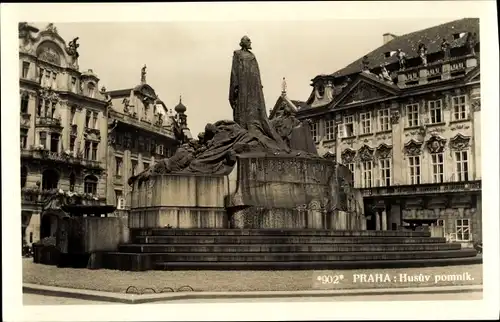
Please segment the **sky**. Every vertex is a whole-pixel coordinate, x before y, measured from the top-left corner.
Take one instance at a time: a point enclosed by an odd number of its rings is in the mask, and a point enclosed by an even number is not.
[[[175,108],[181,95],[183,104],[187,107],[188,124],[194,137],[203,130],[206,123],[233,117],[228,101],[229,78],[233,51],[239,48],[240,37],[247,34],[252,40],[253,52],[256,56],[260,67],[266,103],[266,111],[272,108],[281,93],[282,79],[286,78],[288,97],[297,100],[306,100],[311,92],[310,80],[320,74],[330,74],[383,44],[383,34],[387,32],[400,35],[453,20],[453,18],[407,19],[361,20],[355,19],[308,21],[179,22],[159,22],[55,23],[59,33],[67,42],[79,36],[79,60],[80,72],[91,68],[100,78],[99,87],[104,86],[109,90],[131,88],[140,83],[141,67],[147,64],[147,83],[152,86],[168,108]],[[44,28],[47,23],[34,23],[37,27]]]

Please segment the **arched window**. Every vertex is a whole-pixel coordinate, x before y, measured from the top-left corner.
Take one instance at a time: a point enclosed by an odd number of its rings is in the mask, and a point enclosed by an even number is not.
[[[51,169],[48,169],[43,172],[42,177],[42,189],[45,190],[49,190],[54,189],[58,187],[59,175],[55,170]]]
[[[27,169],[25,166],[22,166],[21,169],[21,188],[25,187],[26,186],[28,170]]]
[[[85,177],[84,182],[84,192],[90,194],[96,195],[97,193],[97,184],[98,180],[95,176],[91,175],[89,175]]]
[[[75,186],[76,178],[74,173],[71,173],[69,179],[69,189],[72,193],[74,190]]]
[[[94,83],[88,83],[87,88],[87,90],[88,96],[93,98],[95,93],[95,87]]]
[[[27,114],[28,112],[29,97],[27,93],[23,93],[21,97],[21,104],[20,109],[21,114]]]

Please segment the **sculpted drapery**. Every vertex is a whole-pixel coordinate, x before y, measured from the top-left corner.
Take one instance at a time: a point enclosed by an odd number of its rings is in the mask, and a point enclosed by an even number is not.
[[[261,140],[266,146],[280,150],[289,150],[286,144],[271,125],[267,116],[259,68],[255,55],[248,50],[251,49],[251,43],[249,38],[245,36],[242,39],[240,45],[243,49],[234,51],[231,72],[229,94],[229,101],[233,110],[233,120],[242,127]]]

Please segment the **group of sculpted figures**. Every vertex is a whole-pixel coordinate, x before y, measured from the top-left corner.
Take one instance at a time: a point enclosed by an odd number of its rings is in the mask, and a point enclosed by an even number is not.
[[[129,184],[133,184],[137,180],[144,181],[154,174],[179,173],[194,173],[210,175],[223,174],[229,174],[236,163],[236,156],[240,154],[253,153],[263,155],[283,155],[319,158],[311,136],[308,124],[298,120],[289,112],[285,110],[279,112],[277,117],[270,121],[267,116],[259,67],[255,56],[251,51],[251,40],[245,35],[241,40],[240,45],[241,49],[234,51],[231,71],[229,91],[229,102],[233,111],[233,121],[223,120],[211,124],[207,124],[204,132],[200,133],[197,140],[191,140],[182,144],[171,157],[162,160],[143,172],[129,179]]]

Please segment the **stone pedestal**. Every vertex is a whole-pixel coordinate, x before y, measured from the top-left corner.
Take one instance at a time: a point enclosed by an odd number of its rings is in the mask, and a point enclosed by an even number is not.
[[[374,229],[379,230],[381,229],[381,225],[380,214],[377,212],[374,214],[376,223],[376,228]]]
[[[335,163],[324,159],[316,159],[291,155],[278,156],[261,154],[241,155],[233,171],[229,176],[232,193],[226,198],[226,208],[233,228],[303,228],[326,229],[347,229],[347,214],[335,211],[339,189],[336,180]]]
[[[227,228],[228,224],[227,216],[224,206],[224,198],[228,190],[228,178],[224,176],[206,176],[183,174],[165,174],[151,177],[149,181],[143,182],[140,186],[136,181],[132,195],[132,205],[128,222],[130,228],[158,228],[162,227],[181,228]]]

